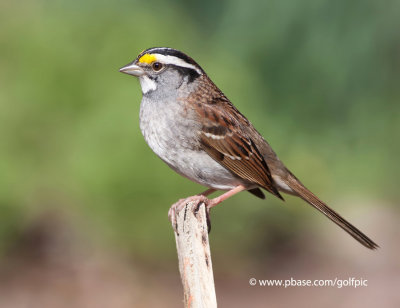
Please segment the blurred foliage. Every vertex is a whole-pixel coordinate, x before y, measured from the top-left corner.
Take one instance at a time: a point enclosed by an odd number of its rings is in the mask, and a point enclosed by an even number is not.
[[[103,242],[149,261],[175,259],[173,237],[166,215],[169,205],[180,198],[200,192],[203,188],[177,175],[161,162],[145,144],[138,127],[138,115],[141,92],[137,81],[118,72],[119,68],[133,59],[143,49],[154,46],[169,46],[182,50],[192,56],[266,138],[289,168],[313,190],[331,203],[348,195],[362,195],[366,198],[394,201],[398,199],[400,108],[400,35],[400,1],[355,0],[255,1],[161,1],[34,1],[24,0],[14,2],[2,1],[0,5],[0,251],[11,245],[19,231],[42,212],[50,210],[72,213],[81,229]],[[285,205],[269,196],[265,202],[243,193],[213,212],[212,243],[216,254],[263,255],[265,245],[274,245],[274,237],[294,237],[314,212],[289,196]],[[340,204],[333,204],[340,211]]]

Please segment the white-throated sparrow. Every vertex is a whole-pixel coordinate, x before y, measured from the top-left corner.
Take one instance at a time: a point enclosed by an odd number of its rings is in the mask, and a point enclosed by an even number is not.
[[[247,119],[243,116],[193,59],[181,52],[171,48],[151,48],[144,51],[131,63],[119,70],[124,73],[139,77],[143,95],[140,110],[140,128],[147,143],[156,154],[175,171],[193,181],[210,188],[202,194],[190,198],[204,201],[209,209],[238,192],[246,190],[261,198],[266,198],[260,188],[264,189],[283,200],[280,192],[298,196],[320,211],[352,236],[367,248],[374,249],[379,246],[330,208],[309,190],[284,166],[270,146]],[[206,196],[216,190],[226,190],[227,192],[218,197],[208,200]],[[182,207],[189,199],[183,199],[171,207],[170,219],[176,207]]]

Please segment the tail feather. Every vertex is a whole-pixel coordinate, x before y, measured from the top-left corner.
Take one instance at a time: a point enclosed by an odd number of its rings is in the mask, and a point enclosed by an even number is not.
[[[366,247],[370,249],[377,249],[379,246],[354,226],[329,207],[316,196],[305,187],[294,175],[290,174],[287,178],[287,185],[301,198],[315,208],[321,212],[348,233],[359,242]]]
[[[265,195],[264,194],[260,188],[253,188],[255,189],[251,189],[247,191],[259,198],[264,199],[265,199]]]

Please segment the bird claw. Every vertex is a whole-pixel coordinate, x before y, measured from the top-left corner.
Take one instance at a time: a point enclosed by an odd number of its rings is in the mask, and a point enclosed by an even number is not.
[[[189,202],[196,201],[197,205],[194,209],[195,215],[197,212],[201,204],[204,203],[206,207],[206,213],[207,221],[208,233],[210,232],[211,228],[210,213],[210,209],[208,205],[209,203],[209,199],[202,195],[195,195],[197,196],[192,196],[187,198],[181,199],[177,202],[173,204],[170,208],[168,212],[168,216],[174,230],[178,235],[177,225],[176,214],[180,212]]]

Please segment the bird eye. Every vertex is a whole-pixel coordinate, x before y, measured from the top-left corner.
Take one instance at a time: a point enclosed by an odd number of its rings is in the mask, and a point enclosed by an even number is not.
[[[156,71],[160,71],[162,69],[163,65],[159,62],[154,62],[152,65],[153,70]]]

